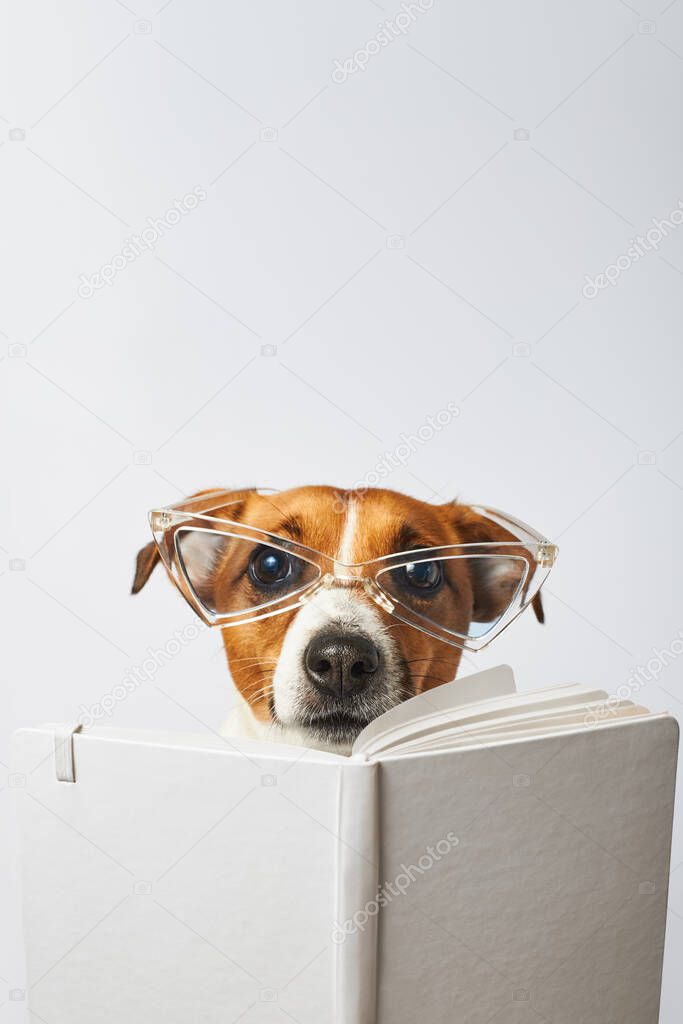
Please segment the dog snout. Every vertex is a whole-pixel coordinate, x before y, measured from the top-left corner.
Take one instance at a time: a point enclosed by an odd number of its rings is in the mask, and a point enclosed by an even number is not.
[[[309,679],[315,688],[322,694],[340,699],[348,698],[360,693],[368,687],[380,667],[380,652],[369,637],[359,634],[325,632],[314,637],[307,645],[304,656],[305,669]]]

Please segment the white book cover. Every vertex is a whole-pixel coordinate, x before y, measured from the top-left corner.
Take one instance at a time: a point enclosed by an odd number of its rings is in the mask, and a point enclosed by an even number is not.
[[[348,757],[273,744],[201,736],[99,728],[77,733],[49,725],[16,733],[13,770],[25,779],[18,793],[22,836],[26,949],[31,1012],[48,1024],[172,1024],[194,1020],[215,1024],[297,1024],[537,1024],[657,1024],[662,965],[678,728],[673,719],[624,702],[608,702],[606,693],[572,685],[516,695],[510,670],[501,667],[440,688],[406,702],[367,726]]]

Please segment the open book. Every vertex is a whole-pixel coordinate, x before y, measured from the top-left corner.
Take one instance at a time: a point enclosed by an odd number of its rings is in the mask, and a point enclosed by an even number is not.
[[[574,684],[518,695],[509,668],[501,667],[456,681],[405,702],[367,726],[349,757],[254,741],[97,727],[82,733],[50,725],[17,733],[14,769],[23,835],[25,928],[30,1008],[47,1024],[289,1024],[538,1024],[655,1024],[658,1018],[678,731],[673,718]]]

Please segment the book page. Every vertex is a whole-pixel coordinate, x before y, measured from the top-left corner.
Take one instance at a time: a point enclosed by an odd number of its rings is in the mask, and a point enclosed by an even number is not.
[[[440,686],[405,701],[373,721],[360,733],[353,746],[353,754],[365,753],[380,742],[385,735],[406,725],[410,726],[434,716],[446,715],[453,710],[462,706],[515,693],[516,689],[512,669],[508,666],[502,665]]]
[[[446,735],[437,734],[399,748],[400,755],[431,750],[459,749],[471,746],[488,746],[512,737],[516,739],[534,736],[552,736],[569,729],[588,729],[619,724],[624,718],[643,717],[653,717],[647,708],[623,701],[621,706],[613,709],[610,714],[600,715],[594,723],[593,717],[602,705],[588,705],[569,710],[560,710],[552,714],[540,713],[511,718],[494,725],[466,727],[449,731]]]
[[[466,725],[492,726],[497,721],[523,713],[540,712],[545,709],[566,709],[576,706],[583,706],[586,701],[603,700],[607,695],[605,691],[592,690],[573,684],[505,696],[486,701],[471,703],[447,712],[427,716],[416,722],[410,722],[384,733],[365,748],[364,753],[370,757],[390,751],[397,752],[410,749],[418,740],[431,738],[448,746],[448,736]]]

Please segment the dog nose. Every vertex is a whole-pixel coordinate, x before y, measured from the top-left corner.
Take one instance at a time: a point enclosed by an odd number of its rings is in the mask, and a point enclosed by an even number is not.
[[[380,661],[379,651],[369,638],[360,634],[323,633],[313,638],[307,646],[304,657],[306,671],[313,685],[321,692],[342,699],[355,695],[365,689],[378,669]]]

